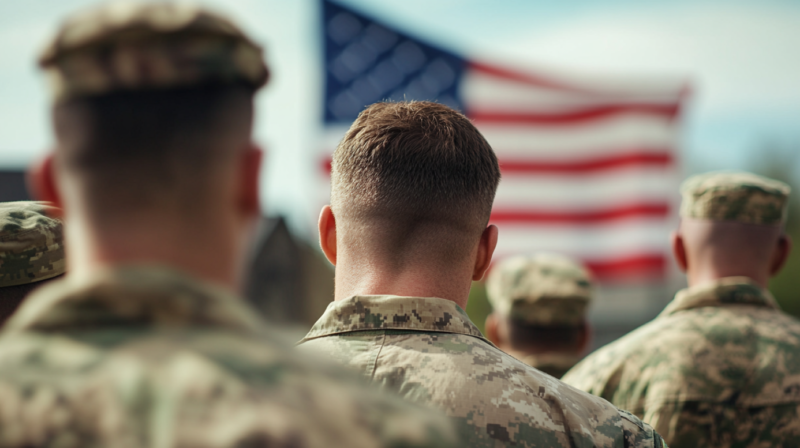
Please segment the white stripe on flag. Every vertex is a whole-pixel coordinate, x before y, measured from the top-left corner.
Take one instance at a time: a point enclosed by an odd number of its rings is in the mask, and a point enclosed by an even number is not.
[[[631,256],[643,253],[665,253],[669,246],[669,235],[672,227],[663,219],[637,219],[611,224],[596,224],[588,226],[566,226],[542,229],[534,226],[503,225],[500,229],[496,252],[499,257],[510,254],[529,253],[537,251],[549,251],[562,253],[582,259],[596,259]]]
[[[666,202],[678,195],[675,188],[676,176],[673,170],[651,167],[638,167],[634,169],[617,169],[591,175],[575,176],[543,175],[505,175],[501,181],[494,204],[496,208],[537,209],[557,210],[595,209],[612,208],[616,205],[629,204],[640,202]]]

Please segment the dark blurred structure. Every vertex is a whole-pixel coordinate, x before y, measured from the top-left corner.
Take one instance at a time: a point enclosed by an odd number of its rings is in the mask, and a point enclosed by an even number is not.
[[[25,175],[25,170],[2,170],[0,173],[0,202],[20,201],[25,200],[31,200],[31,197],[27,190]]]
[[[334,270],[319,251],[304,241],[293,237],[282,217],[265,217],[261,221],[254,244],[254,251],[248,277],[245,284],[245,296],[268,320],[283,325],[297,328],[299,335],[301,327],[303,335],[322,314],[329,303],[333,300],[334,286]]]

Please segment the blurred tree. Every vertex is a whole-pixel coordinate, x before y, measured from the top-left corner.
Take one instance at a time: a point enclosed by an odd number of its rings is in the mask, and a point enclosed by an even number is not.
[[[790,314],[800,317],[800,175],[800,139],[792,141],[767,140],[758,145],[753,157],[750,170],[756,173],[786,182],[793,188],[790,196],[789,215],[786,227],[786,231],[791,237],[795,245],[787,263],[781,272],[770,281],[770,289],[783,309]]]

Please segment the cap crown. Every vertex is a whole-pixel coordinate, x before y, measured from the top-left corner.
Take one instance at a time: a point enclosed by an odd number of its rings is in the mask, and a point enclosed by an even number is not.
[[[245,35],[233,22],[223,16],[191,4],[162,2],[154,3],[126,2],[111,2],[75,15],[65,20],[40,57],[39,63],[48,75],[54,99],[58,101],[80,96],[104,93],[119,90],[189,86],[212,81],[230,82],[241,81],[258,88],[266,83],[269,73],[264,61],[262,49]]]
[[[43,202],[20,201],[14,202],[0,203],[0,287],[13,286],[37,282],[65,273],[65,257],[63,243],[63,230],[61,220],[50,217],[57,208]]]
[[[496,312],[531,324],[550,325],[576,325],[584,322],[586,310],[592,294],[590,275],[581,265],[566,257],[553,254],[538,254],[531,256],[520,256],[507,259],[494,267],[487,281],[487,291],[490,301]]]
[[[682,201],[680,213],[682,217],[720,221],[732,221],[750,224],[776,225],[786,221],[790,187],[782,182],[746,172],[711,172],[692,176],[681,185]]]

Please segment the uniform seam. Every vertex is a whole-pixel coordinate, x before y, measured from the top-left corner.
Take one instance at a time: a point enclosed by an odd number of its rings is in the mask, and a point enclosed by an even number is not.
[[[369,377],[370,381],[374,381],[374,379],[377,369],[378,360],[380,356],[382,350],[385,345],[386,337],[386,331],[383,331],[380,337],[380,341],[378,344],[378,348],[373,359],[371,361],[371,367],[369,372]]]

